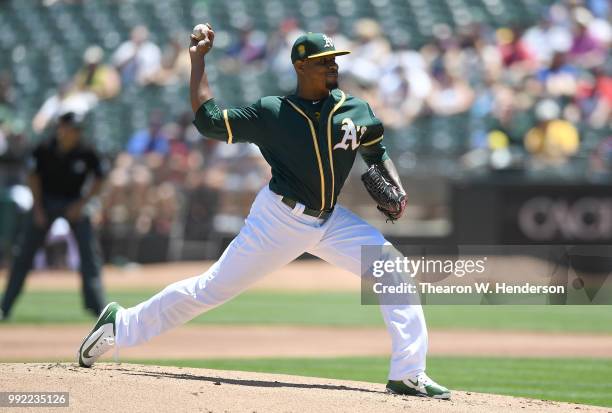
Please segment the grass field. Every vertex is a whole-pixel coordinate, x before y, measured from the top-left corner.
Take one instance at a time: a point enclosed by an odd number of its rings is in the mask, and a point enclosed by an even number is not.
[[[193,323],[212,324],[316,325],[327,326],[383,326],[383,321],[377,306],[361,306],[359,294],[353,293],[308,293],[248,292],[194,320]],[[429,328],[439,328],[546,331],[553,332],[591,332],[612,333],[612,308],[608,306],[424,306]],[[82,309],[80,294],[71,291],[61,292],[47,292],[35,291],[22,294],[13,312],[11,322],[18,324],[60,323],[64,324],[91,323],[93,318]],[[108,298],[128,307],[150,297],[156,291],[129,292],[109,291]]]
[[[553,359],[488,358],[466,357],[435,357],[428,357],[428,373],[436,380],[452,389],[527,397],[531,398],[572,402],[612,407],[612,359]],[[149,360],[148,364],[219,369],[292,374],[308,376],[386,383],[388,360],[380,357],[361,357],[359,358],[304,359],[202,360]]]

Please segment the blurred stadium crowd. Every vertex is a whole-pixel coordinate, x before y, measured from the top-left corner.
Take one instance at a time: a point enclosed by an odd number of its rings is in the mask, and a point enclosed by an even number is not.
[[[218,32],[207,70],[219,101],[226,105],[249,104],[264,95],[292,93],[296,81],[288,52],[295,38],[305,31],[324,31],[333,37],[337,48],[352,50],[350,55],[339,58],[342,88],[367,100],[386,126],[385,140],[403,176],[454,176],[463,172],[525,171],[608,180],[612,171],[612,60],[610,53],[612,5],[606,0],[521,1],[509,0],[295,0],[163,1],[134,0],[84,1],[50,0],[26,2],[13,1],[0,3],[0,113],[0,188],[24,184],[25,162],[30,145],[48,135],[58,114],[70,110],[89,114],[88,137],[113,162],[98,218],[107,258],[124,257],[130,260],[189,258],[189,241],[205,242],[237,231],[257,190],[267,181],[269,172],[257,149],[246,145],[229,146],[202,139],[192,125],[188,101],[189,58],[186,46],[189,30],[194,24],[209,20]],[[213,241],[210,254],[219,252]]]

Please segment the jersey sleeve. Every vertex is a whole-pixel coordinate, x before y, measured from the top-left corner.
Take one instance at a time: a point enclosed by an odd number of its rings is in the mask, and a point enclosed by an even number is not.
[[[386,149],[381,140],[369,146],[360,145],[360,153],[363,159],[366,163],[369,166],[373,164],[382,162],[389,159]]]
[[[110,170],[110,165],[108,161],[97,153],[93,151],[90,155],[89,166],[92,172],[96,178],[101,179],[105,178],[108,174]]]
[[[366,109],[368,113],[368,117],[369,121],[365,132],[360,141],[360,154],[368,166],[389,159],[386,149],[383,143],[383,138],[384,128],[382,123],[375,115],[370,106],[366,103]]]
[[[230,143],[247,142],[257,143],[263,130],[263,119],[261,107],[261,100],[252,105],[240,108],[220,109],[212,98],[203,104],[198,110],[195,117],[194,124],[199,131],[206,137]]]
[[[40,144],[35,147],[28,157],[26,161],[26,165],[29,173],[37,174],[41,174],[42,164],[41,160],[42,156],[42,148]]]
[[[368,121],[367,128],[363,136],[361,137],[360,144],[362,147],[366,147],[374,145],[382,141],[383,139],[384,128],[382,123],[375,115],[370,106],[366,102],[366,109],[368,113]]]

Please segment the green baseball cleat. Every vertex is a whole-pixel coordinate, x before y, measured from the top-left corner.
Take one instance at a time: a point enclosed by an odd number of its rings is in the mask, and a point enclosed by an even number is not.
[[[393,394],[418,396],[423,397],[429,397],[437,399],[450,399],[451,394],[448,389],[436,383],[423,372],[415,376],[402,380],[389,380],[386,386],[387,392]]]
[[[80,367],[91,367],[97,359],[115,345],[115,323],[117,312],[124,308],[115,302],[107,304],[101,313],[95,325],[88,335],[84,339],[79,348],[77,356]]]

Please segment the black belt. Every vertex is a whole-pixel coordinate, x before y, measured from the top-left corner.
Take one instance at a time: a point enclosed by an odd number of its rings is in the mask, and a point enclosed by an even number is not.
[[[326,220],[331,216],[333,210],[316,210],[305,207],[303,211],[303,214],[314,217],[319,218]],[[285,196],[283,196],[281,200],[285,204],[293,209],[297,205],[297,201],[294,200]]]

